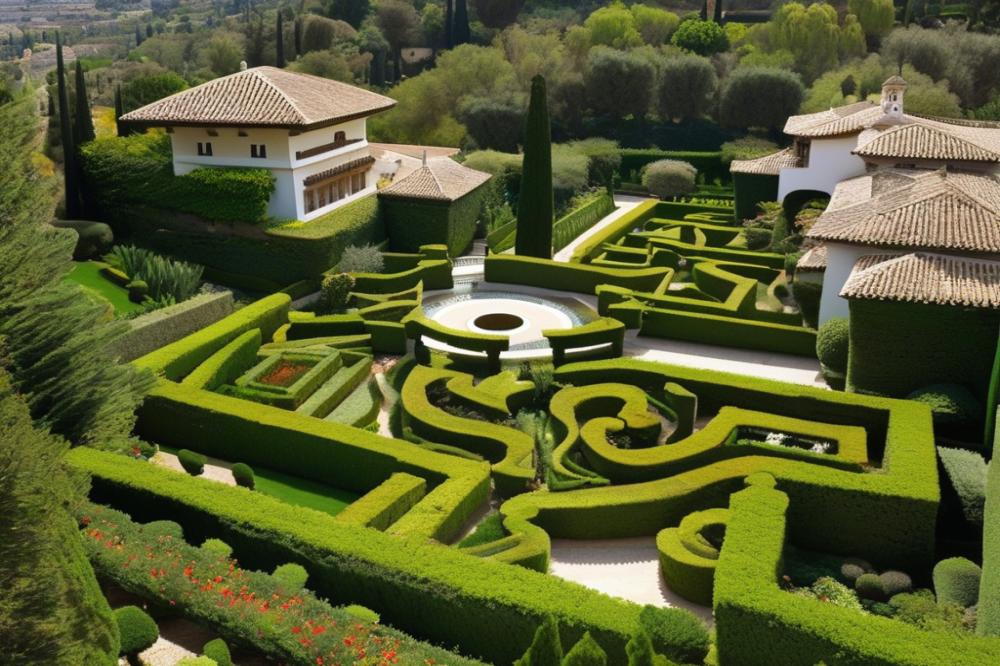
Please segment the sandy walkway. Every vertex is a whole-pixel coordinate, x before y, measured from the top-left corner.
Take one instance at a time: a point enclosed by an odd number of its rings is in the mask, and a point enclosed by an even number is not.
[[[231,463],[208,457],[204,467],[204,471],[199,477],[219,482],[228,485],[237,485],[230,469]],[[156,454],[152,460],[154,463],[174,470],[183,472],[185,471],[181,465],[177,456],[161,450]]]
[[[712,609],[682,599],[667,588],[660,575],[658,554],[653,537],[624,539],[583,541],[559,539],[552,539],[550,573],[563,579],[570,580],[597,591],[641,604],[648,604],[660,607],[674,607],[688,609],[711,625],[712,621]]]
[[[609,225],[615,222],[639,204],[647,200],[646,198],[627,195],[614,195],[614,201],[617,207],[615,211],[606,216],[575,239],[568,245],[554,255],[553,260],[567,262],[579,245]]]

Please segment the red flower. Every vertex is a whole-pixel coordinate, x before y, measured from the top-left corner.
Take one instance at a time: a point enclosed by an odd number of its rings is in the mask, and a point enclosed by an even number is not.
[[[319,656],[316,657],[316,661],[315,663],[319,666],[323,666],[324,662],[323,658]]]
[[[291,629],[292,633],[299,634],[301,631],[301,627],[297,626],[293,626]]]
[[[355,641],[355,637],[353,636],[348,636],[343,639],[344,644],[349,647],[352,646]]]
[[[217,576],[214,577],[213,580],[215,583],[219,583],[223,580],[222,576],[217,575]]]
[[[319,625],[312,627],[312,634],[314,635],[318,635],[324,633],[326,630],[326,628],[320,625]]]

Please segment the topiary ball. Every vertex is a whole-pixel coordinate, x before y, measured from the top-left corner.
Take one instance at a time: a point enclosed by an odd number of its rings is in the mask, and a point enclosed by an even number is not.
[[[157,640],[159,633],[156,623],[146,612],[135,606],[125,606],[115,610],[114,615],[118,626],[120,637],[120,654],[125,655],[134,655],[152,646]]]
[[[882,582],[879,576],[873,573],[867,573],[858,577],[855,582],[855,589],[860,598],[876,601],[884,601],[888,598]]]
[[[883,573],[879,576],[884,592],[889,599],[899,593],[904,593],[912,591],[913,587],[911,577],[905,573],[898,571],[891,570]]]
[[[220,638],[216,638],[206,643],[203,647],[203,652],[204,656],[210,658],[219,666],[232,666],[232,661],[230,651],[226,642]]]
[[[933,581],[938,604],[955,603],[963,608],[967,608],[978,603],[980,581],[982,573],[981,568],[973,562],[965,558],[955,557],[940,561],[933,569]]]
[[[176,522],[167,520],[159,520],[144,524],[142,528],[143,532],[148,536],[152,537],[169,536],[181,540],[183,539],[183,529],[181,525]]]
[[[978,425],[983,416],[983,408],[980,402],[966,387],[955,384],[935,384],[921,388],[908,395],[907,399],[914,400],[929,405],[932,410],[933,418],[935,426],[956,426],[960,427]]]
[[[232,553],[233,548],[223,541],[218,539],[211,538],[205,540],[200,547],[205,551],[219,556],[228,558]]]
[[[856,564],[844,562],[840,569],[840,576],[845,582],[853,586],[856,580],[866,572],[863,568]]]
[[[204,470],[204,466],[207,460],[205,456],[193,451],[182,449],[177,454],[179,462],[183,469],[188,473],[195,476],[202,474]]]
[[[849,319],[841,317],[832,318],[821,324],[817,332],[816,349],[818,359],[826,367],[836,372],[845,373],[847,369],[849,346]]]
[[[133,280],[127,283],[126,288],[128,291],[128,297],[131,302],[136,303],[140,303],[149,295],[149,288],[147,283],[142,280]]]
[[[255,476],[251,467],[244,463],[237,463],[232,466],[231,471],[237,485],[254,490],[255,484]]]
[[[305,586],[308,579],[308,573],[301,565],[294,563],[287,563],[278,566],[271,575],[290,592],[296,592],[300,590]]]

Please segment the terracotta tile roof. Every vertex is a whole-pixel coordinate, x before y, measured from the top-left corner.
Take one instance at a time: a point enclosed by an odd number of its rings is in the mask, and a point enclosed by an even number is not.
[[[275,127],[293,129],[312,129],[369,115],[395,106],[395,100],[347,84],[323,78],[270,67],[257,67],[213,80],[170,96],[124,115],[122,119],[131,123],[154,125],[230,126],[237,127]]]
[[[821,244],[811,248],[800,257],[796,264],[796,272],[821,272],[826,270],[827,266],[827,249],[825,245]]]
[[[830,205],[807,233],[808,238],[825,241],[836,241],[873,246],[918,248],[1000,253],[1000,177],[995,175],[924,170],[886,169],[870,175],[844,181],[835,189]]]
[[[379,195],[387,197],[444,201],[454,201],[471,192],[489,180],[490,174],[468,168],[447,157],[428,159],[425,164],[400,180],[379,191]]]
[[[874,255],[862,257],[858,260],[840,293],[841,297],[873,300],[885,300],[979,308],[1000,309],[1000,262],[973,259],[958,256],[918,253],[901,255]]]
[[[863,101],[848,105],[810,114],[790,116],[786,122],[784,132],[789,135],[801,137],[830,137],[859,132],[869,126],[883,115],[881,107],[868,101]]]
[[[893,126],[883,131],[873,130],[865,132],[859,137],[858,147],[853,152],[862,157],[873,158],[928,159],[947,161],[1000,162],[1000,126],[967,125],[913,116],[905,116],[906,123]]]
[[[787,148],[774,153],[757,158],[745,160],[733,160],[730,165],[730,173],[737,173],[763,175],[779,175],[782,168],[792,168],[801,166],[801,161],[795,154],[793,148]]]

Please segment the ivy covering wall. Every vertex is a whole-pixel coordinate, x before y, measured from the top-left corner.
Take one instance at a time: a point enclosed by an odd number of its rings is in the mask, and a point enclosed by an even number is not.
[[[1000,312],[945,306],[854,299],[850,301],[850,346],[847,384],[852,390],[904,397],[915,390],[934,383],[954,383],[966,385],[981,399],[985,399],[997,341]]]
[[[453,202],[445,202],[384,197],[380,199],[391,251],[400,252],[418,252],[421,245],[434,244],[447,244],[449,256],[458,256],[469,246],[475,234],[477,221],[486,189],[482,186]]]

